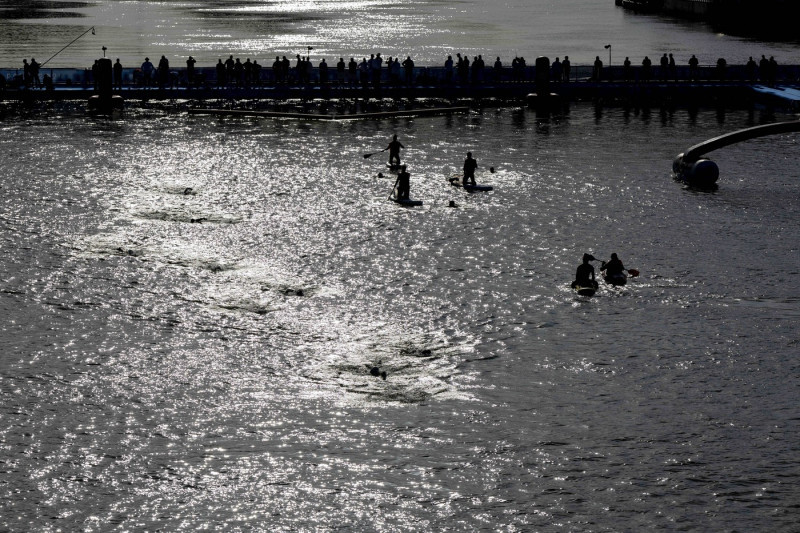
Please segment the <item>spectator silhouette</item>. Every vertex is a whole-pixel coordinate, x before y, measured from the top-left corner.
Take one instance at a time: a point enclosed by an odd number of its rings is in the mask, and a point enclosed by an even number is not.
[[[115,63],[113,66],[113,76],[114,86],[116,89],[121,91],[122,87],[123,67],[121,63],[119,58],[117,58]]]
[[[186,62],[187,68],[186,66],[187,82],[187,87],[191,89],[195,82],[195,74],[194,67],[196,60],[190,55]]]
[[[698,76],[698,68],[699,62],[694,53],[688,61],[689,67],[689,77],[691,81],[697,80]]]
[[[217,87],[220,88],[224,87],[226,84],[226,67],[220,58],[216,65],[216,69]]]
[[[158,67],[158,81],[160,89],[164,89],[169,81],[169,62],[166,57],[162,54]]]
[[[141,66],[141,70],[142,74],[144,87],[147,88],[151,86],[154,69],[154,66],[147,56]]]
[[[402,65],[404,69],[405,75],[405,82],[408,86],[412,85],[413,81],[414,66],[414,62],[409,55],[403,62]]]

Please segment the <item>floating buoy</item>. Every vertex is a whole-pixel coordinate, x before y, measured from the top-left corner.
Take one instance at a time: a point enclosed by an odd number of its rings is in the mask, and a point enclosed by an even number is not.
[[[382,371],[376,366],[375,366],[370,369],[370,373],[371,375],[376,377],[380,377],[384,380],[386,380],[387,375],[387,371]]]
[[[684,154],[679,154],[673,162],[673,168],[676,178],[690,185],[702,187],[714,187],[719,177],[719,168],[716,163],[707,158],[701,158],[691,163],[684,161]]]

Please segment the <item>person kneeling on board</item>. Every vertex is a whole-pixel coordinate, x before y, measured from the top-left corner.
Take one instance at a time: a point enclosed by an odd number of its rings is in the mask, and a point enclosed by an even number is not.
[[[611,260],[607,262],[603,261],[601,264],[601,272],[605,271],[607,277],[620,276],[624,276],[625,269],[623,263],[618,258],[617,253],[611,253]]]
[[[595,269],[589,262],[596,260],[592,255],[584,253],[582,260],[582,264],[577,267],[575,278],[576,278],[572,283],[572,288],[581,287],[591,287],[598,288],[598,284],[595,278]]]
[[[463,186],[475,186],[476,183],[474,175],[478,165],[476,160],[472,158],[472,153],[468,151],[467,156],[464,162],[463,171],[464,175],[463,180]]]
[[[399,172],[397,182],[397,200],[409,200],[410,188],[410,173],[405,169],[407,169],[406,165],[402,165]]]

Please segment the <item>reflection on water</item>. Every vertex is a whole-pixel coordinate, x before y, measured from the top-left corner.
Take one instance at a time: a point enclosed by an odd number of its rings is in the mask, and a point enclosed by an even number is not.
[[[501,5],[473,0],[457,3],[406,0],[393,3],[365,0],[346,2],[318,1],[297,2],[229,1],[154,2],[143,0],[102,0],[95,3],[69,2],[24,2],[0,0],[0,30],[9,37],[0,44],[0,66],[16,66],[22,57],[49,57],[94,25],[98,34],[78,40],[51,62],[50,66],[73,68],[91,64],[105,45],[110,56],[119,57],[124,65],[140,65],[144,57],[165,55],[175,64],[182,64],[190,54],[207,67],[226,55],[256,59],[263,64],[276,55],[294,56],[309,50],[315,63],[322,58],[365,57],[380,51],[384,57],[411,55],[419,66],[442,64],[448,54],[500,56],[507,65],[515,55],[526,57],[531,65],[535,56],[570,57],[574,65],[590,65],[598,53],[605,59],[605,52],[598,43],[612,43],[610,63],[618,66],[627,55],[635,62],[647,54],[652,56],[668,50],[683,64],[695,53],[703,64],[714,64],[719,57],[725,57],[729,64],[743,64],[749,56],[774,55],[781,64],[800,64],[800,53],[794,44],[755,41],[712,31],[707,25],[668,18],[636,16],[612,4],[582,0],[512,0]]]
[[[22,1],[16,0],[4,0],[0,2],[0,20],[4,19],[9,20],[44,19],[57,18],[77,18],[82,16],[80,13],[68,10],[84,9],[94,5],[86,2],[66,1],[26,0]]]
[[[465,115],[368,122],[324,123],[188,116],[163,109],[130,109],[119,119],[94,118],[63,108],[5,119],[0,144],[4,165],[0,194],[0,391],[3,426],[0,430],[0,494],[6,503],[0,527],[8,530],[234,529],[472,530],[623,530],[667,528],[791,530],[797,483],[795,377],[797,298],[787,297],[786,281],[796,273],[798,200],[797,139],[790,135],[754,140],[714,153],[722,172],[719,191],[709,194],[685,189],[669,176],[673,156],[693,143],[772,117],[729,111],[721,124],[716,110],[641,110],[574,104],[565,112],[544,116],[527,109],[490,109]],[[603,286],[595,298],[576,297],[567,285],[583,252],[606,258],[613,252],[642,274],[619,291]],[[376,178],[386,161],[362,156],[383,146],[397,131],[412,175],[412,196],[426,203],[410,210],[387,201],[391,180]],[[493,192],[472,194],[446,185],[470,149],[479,161],[478,181],[494,185]]]

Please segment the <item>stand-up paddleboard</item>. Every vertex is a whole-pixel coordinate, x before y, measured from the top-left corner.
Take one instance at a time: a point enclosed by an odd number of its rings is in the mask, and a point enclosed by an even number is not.
[[[451,185],[462,188],[470,192],[482,192],[494,190],[492,186],[476,184],[477,185],[465,185],[463,182],[463,177],[459,176],[455,177],[447,178]]]
[[[400,169],[402,165],[398,165],[388,164],[387,162],[386,166],[389,171],[394,172],[398,172]]]
[[[627,276],[622,273],[612,275],[604,277],[605,282],[613,286],[624,286],[627,282]]]
[[[419,206],[423,205],[423,201],[419,200],[401,199],[391,198],[392,201],[398,204],[411,207],[414,206]]]
[[[598,287],[596,282],[587,284],[579,284],[573,281],[571,287],[575,290],[578,295],[585,296],[593,296],[596,292]]]

